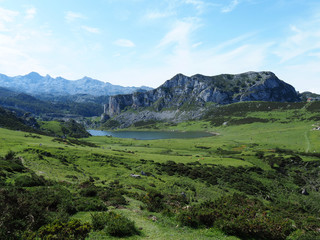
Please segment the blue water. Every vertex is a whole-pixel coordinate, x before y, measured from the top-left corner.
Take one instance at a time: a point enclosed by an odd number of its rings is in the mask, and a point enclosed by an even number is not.
[[[131,138],[139,140],[145,140],[166,139],[174,139],[172,138],[180,139],[193,138],[197,138],[213,136],[213,134],[206,132],[201,132],[191,131],[187,132],[171,131],[108,131],[92,130],[88,130],[89,133],[93,136],[110,136],[120,138]]]

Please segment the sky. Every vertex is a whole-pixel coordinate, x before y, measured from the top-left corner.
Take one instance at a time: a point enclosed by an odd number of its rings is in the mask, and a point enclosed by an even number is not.
[[[72,80],[79,79],[85,76],[123,86],[146,86],[157,87],[178,73],[182,73],[188,76],[199,74],[211,76],[226,73],[235,74],[250,71],[272,71],[281,79],[294,86],[298,92],[309,91],[320,93],[320,0],[90,0],[0,0],[0,73],[11,76],[24,75],[33,71],[54,77],[60,76]]]

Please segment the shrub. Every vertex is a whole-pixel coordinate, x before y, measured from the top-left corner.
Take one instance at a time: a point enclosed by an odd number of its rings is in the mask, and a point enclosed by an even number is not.
[[[40,228],[35,234],[30,232],[25,234],[23,238],[28,240],[41,238],[39,239],[54,240],[71,240],[75,239],[80,240],[84,240],[92,228],[92,227],[89,223],[85,223],[83,224],[78,220],[72,220],[68,222],[56,221]]]
[[[301,230],[297,230],[290,235],[287,239],[288,240],[320,240],[320,233],[318,232],[307,232],[300,229]]]
[[[108,214],[106,213],[95,213],[91,214],[91,216],[92,226],[95,231],[104,229],[107,223],[108,218]]]
[[[99,199],[93,198],[80,197],[82,198],[75,199],[75,204],[77,211],[105,211],[107,210],[107,206]]]
[[[187,226],[194,228],[195,228],[199,227],[200,223],[200,222],[196,213],[192,211],[183,211],[185,212],[181,212],[178,216],[178,220],[182,225]]]
[[[18,239],[21,232],[30,230],[33,231],[44,225],[49,223],[54,218],[63,218],[75,212],[72,203],[70,191],[60,187],[35,187],[29,190],[18,188],[4,188],[0,189],[0,239]]]
[[[84,188],[80,190],[80,195],[84,197],[92,197],[96,196],[98,192],[97,191],[96,187],[93,186],[93,187]]]
[[[120,123],[118,121],[114,120],[109,120],[102,126],[106,128],[112,128],[110,129],[116,128],[120,126]]]
[[[122,196],[123,191],[120,189],[110,189],[112,188],[105,190],[107,191],[100,192],[99,197],[101,199],[106,202],[107,205],[109,206],[113,206],[126,205],[127,203],[126,199]]]
[[[108,205],[112,206],[116,206],[116,207],[120,205],[126,205],[127,203],[126,199],[120,194],[119,194],[117,195],[116,195],[112,197],[108,200]]]
[[[213,202],[206,202],[181,212],[178,217],[178,220],[184,225],[192,227],[197,227],[201,225],[208,227],[216,227],[224,231],[225,233],[238,236],[242,238],[253,238],[271,240],[278,240],[285,239],[294,229],[292,220],[272,214],[260,201],[251,199],[239,194],[234,194],[234,195],[221,198]]]
[[[147,193],[147,194],[142,197],[142,203],[143,201],[146,205],[148,211],[155,212],[159,212],[163,210],[165,206],[164,205],[163,201],[164,197],[162,194],[152,189]]]
[[[123,216],[119,214],[113,212],[109,212],[107,215],[107,223],[105,228],[104,229],[105,232],[112,236],[121,237],[130,236],[139,234],[139,232],[134,223],[134,222]]]
[[[29,175],[22,175],[16,178],[15,181],[15,185],[19,187],[29,187],[38,186],[42,186],[46,185],[46,181],[45,180],[42,176],[38,176],[35,174],[31,174],[31,176]]]
[[[13,160],[15,158],[16,154],[14,151],[10,150],[11,151],[7,151],[9,152],[5,155],[4,159],[7,160]]]

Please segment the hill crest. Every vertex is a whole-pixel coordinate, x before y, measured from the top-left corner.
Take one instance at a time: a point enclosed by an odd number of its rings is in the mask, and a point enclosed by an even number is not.
[[[215,76],[206,76],[199,74],[189,77],[179,73],[156,89],[141,93],[136,93],[124,95],[118,95],[110,97],[106,113],[111,116],[119,114],[125,109],[129,107],[135,109],[150,107],[158,111],[164,109],[180,109],[184,107],[196,106],[201,107],[208,103],[223,104],[227,104],[244,101],[264,101],[287,102],[292,102],[301,101],[295,89],[290,85],[281,80],[273,72],[249,72],[235,75],[229,74],[223,74]]]
[[[88,77],[84,77],[78,80],[68,80],[62,77],[53,78],[49,75],[43,76],[36,72],[29,72],[31,73],[22,76],[18,76],[10,77],[4,74],[0,74],[0,86],[10,89],[15,91],[22,92],[33,95],[37,95],[50,94],[57,96],[68,95],[83,94],[87,94],[95,96],[101,96],[121,94],[127,94],[132,93],[136,91],[143,91],[152,89],[152,88],[143,86],[141,87],[125,87],[105,82]]]

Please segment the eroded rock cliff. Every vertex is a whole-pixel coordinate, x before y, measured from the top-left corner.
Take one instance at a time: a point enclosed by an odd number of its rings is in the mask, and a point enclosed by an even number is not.
[[[182,74],[178,74],[156,89],[144,92],[138,92],[131,94],[111,96],[108,104],[106,104],[105,112],[108,116],[113,117],[123,125],[127,121],[126,126],[131,122],[153,119],[158,120],[163,120],[162,112],[165,119],[177,121],[177,119],[184,120],[188,116],[192,119],[201,116],[205,106],[209,103],[220,105],[244,101],[260,101],[283,102],[293,102],[300,101],[299,97],[295,89],[290,85],[281,80],[273,72],[248,72],[234,75],[229,74],[225,74],[214,76],[204,76],[199,74],[189,77]],[[193,115],[184,114],[186,112],[193,112]]]
[[[189,77],[182,74],[178,74],[159,87],[153,90],[145,92],[137,92],[132,94],[111,96],[107,107],[107,113],[111,116],[117,115],[126,109],[139,109],[151,106],[153,110],[172,109],[178,109],[182,107],[201,106],[208,102],[219,104],[228,104],[241,101],[266,101],[289,102],[299,101],[299,97],[295,90],[292,86],[277,78],[275,74],[271,72],[249,72],[235,75],[225,74],[211,77],[200,75],[200,74]]]

